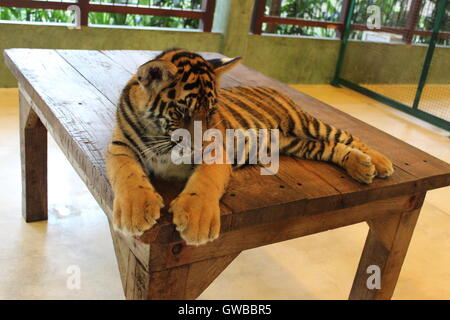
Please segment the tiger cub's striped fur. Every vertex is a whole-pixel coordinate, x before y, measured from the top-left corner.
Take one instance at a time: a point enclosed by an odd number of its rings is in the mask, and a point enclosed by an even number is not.
[[[159,217],[163,201],[149,180],[149,173],[166,178],[188,179],[184,190],[170,205],[175,226],[187,243],[197,245],[216,239],[220,229],[220,217],[219,202],[227,185],[232,169],[230,164],[175,165],[171,160],[170,155],[175,143],[171,141],[171,133],[180,128],[192,131],[194,121],[201,121],[203,128],[217,128],[223,133],[228,129],[280,129],[280,153],[308,159],[332,162],[344,168],[352,178],[364,183],[370,183],[375,176],[386,177],[393,173],[392,163],[383,155],[367,146],[349,133],[326,124],[301,110],[289,97],[271,88],[263,87],[240,87],[219,89],[218,79],[224,72],[237,64],[240,59],[216,59],[207,61],[197,54],[186,50],[172,49],[162,53],[154,59],[141,66],[122,91],[117,111],[117,122],[107,154],[107,172],[115,194],[113,223],[116,229],[129,234],[138,235],[151,227]]]

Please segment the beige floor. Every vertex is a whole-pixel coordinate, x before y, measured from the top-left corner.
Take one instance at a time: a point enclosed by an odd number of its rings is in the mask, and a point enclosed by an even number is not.
[[[69,164],[51,139],[49,145],[49,221],[27,224],[21,219],[20,176],[17,94],[16,89],[0,89],[0,299],[124,299],[107,224],[106,218]],[[348,295],[367,231],[366,224],[357,225],[264,247],[242,253],[202,295],[200,299],[345,299]],[[394,295],[394,299],[450,299],[450,217],[449,188],[432,191],[427,197]],[[303,91],[316,97],[420,148],[450,163],[450,144],[448,133],[412,118],[347,89],[337,89],[330,86],[297,86]],[[71,278],[73,267],[81,272],[81,289],[68,289],[67,283]]]

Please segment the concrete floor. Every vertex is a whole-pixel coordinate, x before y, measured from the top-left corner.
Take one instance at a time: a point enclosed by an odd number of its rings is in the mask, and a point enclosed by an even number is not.
[[[0,299],[124,299],[106,218],[90,194],[50,137],[49,141],[49,221],[26,224],[21,217],[21,192],[17,89],[0,89],[0,210]],[[201,296],[200,299],[345,299],[348,295],[368,228],[364,223],[248,251],[241,254]],[[450,299],[450,188],[442,188],[428,193],[393,299]],[[325,85],[297,86],[297,88],[420,148],[441,159],[450,162],[450,144],[448,133],[392,109],[348,89],[338,89]],[[80,286],[73,286],[74,275],[78,271],[80,276]]]

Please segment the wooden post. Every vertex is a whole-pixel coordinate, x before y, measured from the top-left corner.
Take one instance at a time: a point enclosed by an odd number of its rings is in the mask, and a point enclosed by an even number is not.
[[[252,30],[253,34],[261,35],[262,31],[262,19],[264,16],[266,1],[267,0],[256,0],[255,3],[253,15],[252,24]]]
[[[22,183],[22,214],[26,222],[30,222],[43,220],[47,220],[48,201],[47,188],[47,130],[22,94],[19,95],[20,113],[20,135],[21,157]]]
[[[281,8],[281,0],[272,0],[271,6],[270,7],[270,11],[269,15],[278,17],[280,16]],[[266,32],[269,33],[276,33],[277,27],[277,25],[275,24],[268,24]]]
[[[203,31],[206,32],[211,32],[213,23],[215,8],[215,0],[203,0],[202,7],[203,10],[205,10],[205,14],[203,19],[201,20],[202,24]]]
[[[391,216],[368,221],[370,229],[365,244],[356,275],[354,280],[349,299],[391,299],[400,273],[401,269],[419,214],[425,195],[425,194],[413,195],[410,201],[411,207],[404,212]],[[367,281],[374,271],[368,271],[370,266],[378,267],[380,272],[380,288],[369,288]]]
[[[406,44],[411,44],[415,29],[418,21],[418,17],[420,13],[421,6],[422,0],[412,0],[408,13],[407,17],[406,26],[406,31],[403,37],[403,41],[404,40]]]
[[[81,26],[88,26],[89,18],[89,0],[78,0],[77,6],[78,5],[80,9],[80,22]]]

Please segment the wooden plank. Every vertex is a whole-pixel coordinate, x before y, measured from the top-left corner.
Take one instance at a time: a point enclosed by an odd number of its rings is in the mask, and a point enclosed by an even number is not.
[[[161,246],[157,255],[165,258],[159,259],[152,259],[150,270],[162,270],[211,258],[236,253],[244,250],[292,239],[329,230],[365,221],[375,218],[397,214],[410,207],[411,195],[393,198],[375,201],[356,206],[349,208],[312,215],[302,211],[297,217],[280,221],[257,225],[224,233],[223,232],[218,240],[201,246],[188,246],[183,243],[175,243],[168,246]]]
[[[127,50],[103,50],[102,53],[109,57],[118,64],[122,65],[125,68],[130,72],[135,73],[138,67],[148,61],[156,57],[160,53],[156,51]],[[241,82],[227,74],[222,77],[222,81],[220,83],[221,88],[233,87],[241,84]],[[226,57],[223,55],[218,53],[208,52],[199,52],[205,59],[210,59]]]
[[[135,280],[137,259],[136,258],[131,252],[129,252],[128,257],[128,262],[126,275],[125,294],[126,298],[129,299],[134,299],[135,285],[136,284]]]
[[[20,138],[21,160],[22,188],[22,214],[26,222],[30,222],[43,220],[47,220],[48,214],[48,196],[47,173],[47,130],[29,104],[24,98],[22,93],[19,93],[20,113]]]
[[[330,22],[325,21],[315,20],[296,18],[291,18],[272,16],[265,16],[261,19],[262,23],[266,23],[280,25],[286,24],[289,25],[306,26],[326,28],[337,29],[341,29],[343,25],[342,23]]]
[[[130,50],[103,50],[99,52],[101,52],[112,60],[126,69],[133,74],[136,73],[138,68],[143,64],[153,59],[157,56],[159,52],[155,51]]]
[[[148,299],[149,282],[150,276],[149,272],[144,268],[136,257],[130,252],[129,257],[127,273],[126,278],[126,286],[125,295],[127,300],[144,300]]]
[[[26,93],[28,103],[36,105],[35,111],[53,137],[75,168],[96,198],[107,213],[111,213],[112,203],[112,192],[105,175],[104,154],[111,133],[114,120],[114,105],[75,70],[69,65],[53,50],[29,49],[8,49],[5,56],[6,61]]]
[[[32,0],[23,0],[19,1],[15,0],[2,0],[2,6],[4,7],[17,8],[29,8],[34,9],[32,8],[41,9],[66,10],[72,3],[66,3],[59,1],[51,1],[39,2]]]
[[[77,71],[93,86],[104,95],[105,95],[112,104],[116,105],[118,101],[123,88],[133,74],[123,67],[119,65],[100,52],[95,50],[56,50],[57,53],[70,65]]]
[[[148,294],[150,282],[150,274],[145,269],[143,265],[142,265],[138,260],[136,264],[135,275],[135,279],[134,277],[135,282],[134,299],[137,300],[147,300],[148,298]]]
[[[201,10],[189,10],[175,9],[171,8],[169,9],[163,8],[156,6],[133,6],[117,3],[115,3],[110,5],[106,4],[89,4],[88,7],[89,12],[104,12],[124,14],[150,15],[154,16],[173,17],[196,19],[200,19],[204,18],[206,13]]]
[[[223,202],[235,212],[241,212],[260,209],[270,206],[282,205],[287,202],[291,202],[306,199],[305,194],[287,184],[275,175],[260,175],[260,166],[250,166],[239,170],[234,170],[227,190],[222,199]],[[263,190],[270,190],[270,192],[265,192],[262,194]]]

